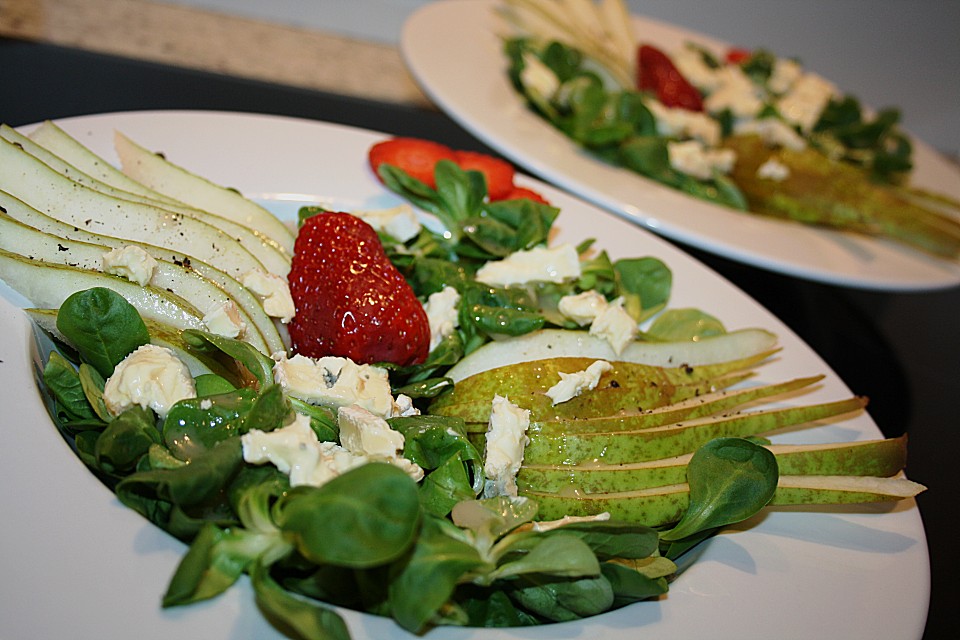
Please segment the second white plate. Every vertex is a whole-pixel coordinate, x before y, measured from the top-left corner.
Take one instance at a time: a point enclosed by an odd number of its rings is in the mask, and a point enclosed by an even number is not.
[[[509,83],[500,37],[504,32],[491,0],[446,0],[425,5],[405,23],[401,40],[402,53],[414,77],[437,105],[482,141],[536,175],[670,239],[732,260],[792,276],[842,286],[879,290],[920,291],[960,285],[960,264],[934,258],[892,242],[745,214],[687,196],[628,171],[598,161],[528,109]],[[960,198],[960,170],[919,141],[915,145],[915,183]],[[649,19],[634,18],[644,41],[670,50],[692,40],[718,51],[724,50],[723,42]]]

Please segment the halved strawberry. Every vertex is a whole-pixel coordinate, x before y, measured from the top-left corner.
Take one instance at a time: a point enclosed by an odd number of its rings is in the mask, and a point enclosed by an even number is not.
[[[496,200],[503,199],[513,188],[515,170],[510,163],[488,154],[466,150],[455,150],[456,162],[461,169],[478,171],[484,174],[486,181],[489,200]]]
[[[324,213],[308,218],[298,233],[288,280],[296,308],[296,315],[288,326],[293,348],[296,352],[311,357],[332,355],[349,358],[359,363],[388,362],[404,365],[422,363],[429,353],[430,327],[425,311],[410,286],[386,255],[375,230],[360,218],[346,213]]]
[[[377,143],[371,147],[368,153],[368,160],[372,169],[379,179],[378,169],[382,163],[397,167],[431,187],[435,189],[434,168],[438,161],[445,159],[456,162],[455,152],[445,145],[424,139],[401,137],[396,137]]]
[[[501,200],[510,200],[526,198],[542,204],[550,205],[551,203],[540,194],[534,190],[524,187],[514,186],[511,191],[504,196]]]

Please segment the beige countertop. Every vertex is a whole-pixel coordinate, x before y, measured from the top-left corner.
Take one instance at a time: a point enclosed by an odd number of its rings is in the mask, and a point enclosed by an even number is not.
[[[207,11],[140,0],[0,0],[0,36],[76,48],[94,52],[386,102],[431,107],[430,103],[413,81],[403,63],[399,51],[393,46],[347,38],[340,35],[268,23]]]

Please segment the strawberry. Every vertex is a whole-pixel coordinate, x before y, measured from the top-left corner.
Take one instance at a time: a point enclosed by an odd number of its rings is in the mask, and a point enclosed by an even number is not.
[[[432,188],[436,187],[434,176],[434,167],[438,161],[445,159],[456,162],[455,152],[445,145],[427,140],[415,138],[396,137],[378,143],[372,146],[368,152],[368,162],[379,180],[378,170],[381,164],[388,164],[404,171],[411,176],[423,182]]]
[[[429,322],[423,307],[402,275],[389,260],[375,231],[369,224],[348,213],[323,213],[306,219],[295,242],[293,261],[288,278],[297,313],[288,326],[294,351],[309,357],[336,356],[347,357],[359,363],[388,362],[404,365],[422,363],[428,355],[430,340]]]
[[[456,162],[462,170],[474,170],[483,173],[486,181],[489,200],[496,200],[503,199],[514,187],[513,183],[515,171],[511,164],[499,158],[484,153],[465,150],[455,150]]]
[[[693,111],[703,111],[702,98],[700,92],[679,71],[668,56],[660,50],[650,45],[643,45],[638,48],[637,56],[638,62],[638,77],[637,84],[640,91],[652,91],[665,106],[681,108]]]
[[[515,186],[500,200],[508,200],[521,199],[525,198],[543,204],[550,205],[550,202],[537,192],[531,189],[523,187]]]

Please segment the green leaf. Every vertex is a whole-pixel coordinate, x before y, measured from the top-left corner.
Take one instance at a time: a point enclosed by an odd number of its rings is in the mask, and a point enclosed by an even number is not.
[[[305,640],[350,640],[350,633],[343,619],[333,610],[314,601],[295,596],[281,587],[270,575],[270,568],[262,563],[256,562],[251,570],[251,583],[254,589],[257,603],[269,616],[282,621],[285,625],[294,630]]]
[[[668,542],[678,540],[705,530],[711,529],[741,521],[754,515],[768,503],[775,492],[779,476],[776,458],[768,449],[741,438],[717,438],[700,447],[690,461],[687,472],[690,491],[689,506],[680,522],[672,529],[661,533],[661,539]]]
[[[181,335],[184,341],[190,348],[203,352],[220,351],[234,359],[246,368],[257,380],[262,387],[273,383],[273,368],[274,362],[266,355],[262,353],[249,343],[208,332],[192,329],[182,331]]]
[[[313,562],[360,568],[372,567],[393,561],[406,552],[414,542],[421,515],[416,483],[399,468],[386,463],[370,463],[351,470],[318,488],[304,486],[295,488],[283,500],[276,519],[279,527],[294,541],[301,554]]]
[[[65,414],[64,418],[67,422],[75,420],[88,420],[98,418],[84,391],[78,372],[70,362],[57,352],[53,350],[44,368],[43,377],[45,385],[58,403],[58,409]]]
[[[141,457],[147,454],[151,445],[159,444],[161,439],[157,429],[153,412],[138,406],[133,406],[122,413],[110,422],[97,440],[94,453],[98,466],[107,473],[115,474],[129,471],[134,468]]]
[[[120,295],[110,289],[98,287],[74,293],[63,302],[57,316],[56,327],[77,350],[82,360],[92,365],[105,378],[111,375],[115,366],[134,350],[150,341],[146,326],[136,309]]]
[[[519,586],[508,591],[509,595],[523,607],[551,621],[559,622],[575,620],[599,614],[607,610],[613,605],[614,599],[613,589],[605,577],[601,576],[572,579],[557,579],[546,576],[530,575],[524,577]]]

